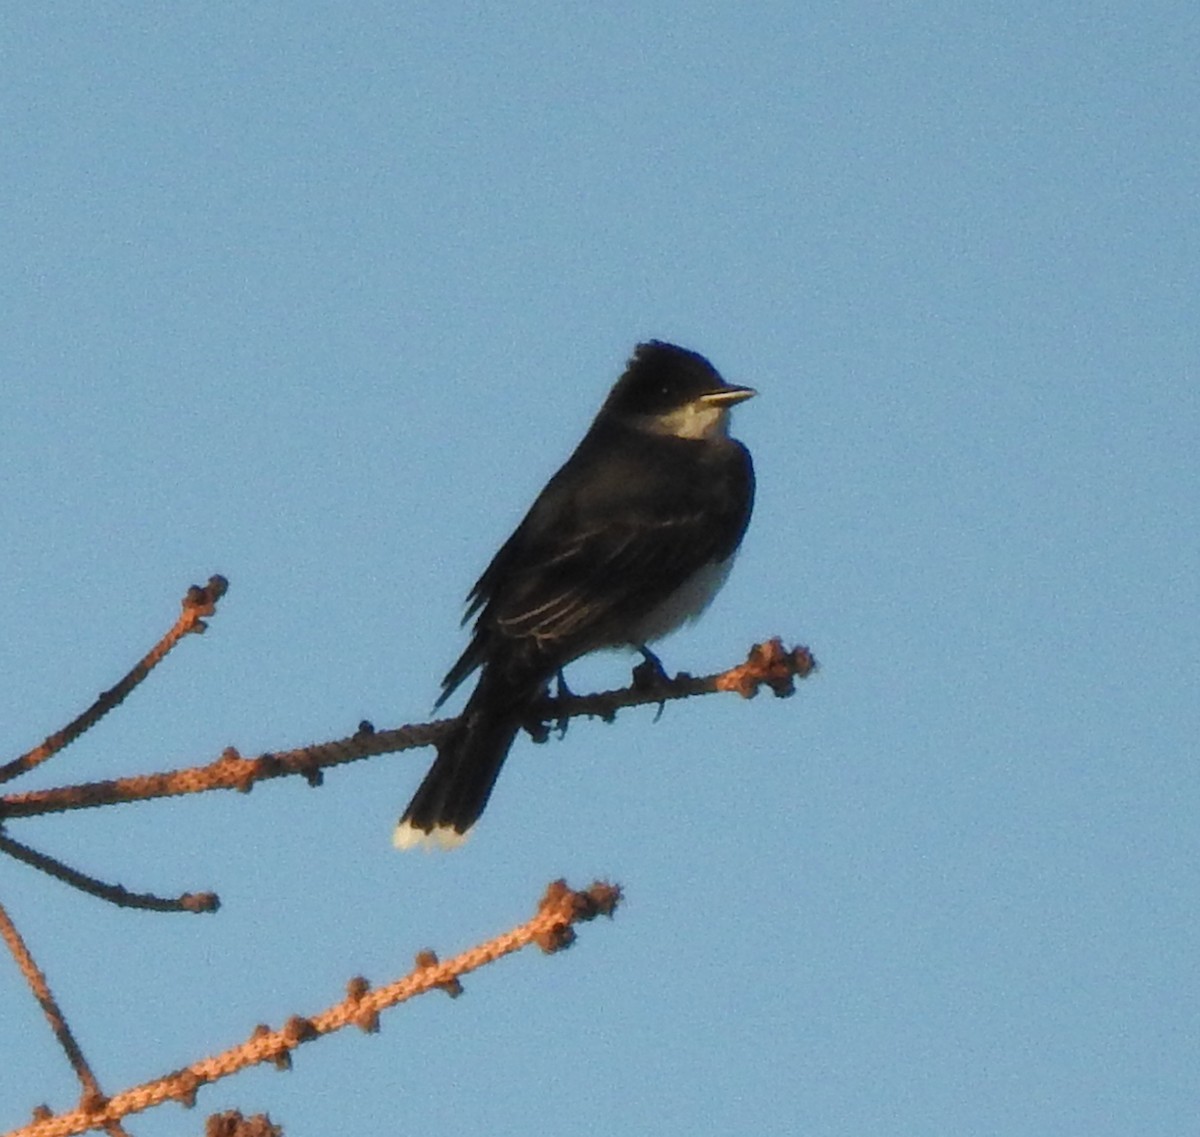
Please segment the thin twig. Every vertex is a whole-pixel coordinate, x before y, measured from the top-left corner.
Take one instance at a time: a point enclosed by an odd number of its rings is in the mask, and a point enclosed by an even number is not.
[[[112,780],[59,787],[0,797],[0,820],[222,789],[246,792],[262,780],[299,775],[319,786],[324,769],[384,753],[392,753],[435,744],[455,720],[442,720],[379,731],[365,723],[351,737],[283,752],[268,752],[254,758],[243,758],[233,747],[206,765]],[[587,695],[544,700],[533,709],[537,718],[551,722],[589,714],[611,720],[617,709],[727,691],[750,698],[764,685],[781,698],[794,692],[794,680],[807,677],[817,666],[807,648],[784,649],[779,639],[754,646],[744,664],[702,678],[681,674],[665,682]],[[549,731],[532,723],[533,732],[544,737]]]
[[[186,634],[203,632],[207,626],[204,618],[214,615],[216,603],[226,591],[228,583],[222,576],[212,576],[205,587],[192,585],[183,599],[181,615],[164,637],[112,688],[100,694],[93,704],[63,728],[45,739],[40,745],[0,767],[0,784],[26,773],[66,747],[122,702],[147,676]]]
[[[361,977],[349,981],[347,998],[311,1017],[292,1016],[278,1031],[259,1026],[247,1041],[188,1067],[112,1096],[89,1109],[83,1107],[60,1115],[41,1114],[32,1124],[9,1133],[6,1137],[71,1137],[170,1100],[192,1106],[200,1087],[256,1064],[269,1062],[284,1070],[290,1067],[290,1053],[301,1044],[352,1025],[370,1033],[378,1029],[380,1012],[416,996],[439,988],[454,994],[460,990],[460,977],[534,943],[549,953],[568,947],[574,940],[573,924],[613,912],[620,898],[619,887],[598,882],[585,891],[571,891],[562,880],[549,885],[534,918],[502,935],[442,963],[430,952],[422,952],[412,973],[374,990]]]
[[[148,893],[134,893],[118,884],[109,884],[81,872],[52,857],[13,839],[0,830],[0,853],[5,853],[79,890],[122,907],[162,912],[186,911],[191,912],[215,912],[219,907],[219,898],[212,892],[185,893],[176,898],[167,898]]]
[[[44,974],[37,965],[19,932],[3,905],[0,903],[0,933],[39,1004],[55,1036],[84,1089],[79,1110],[100,1108],[104,1101],[104,1096],[95,1077],[50,989]]]

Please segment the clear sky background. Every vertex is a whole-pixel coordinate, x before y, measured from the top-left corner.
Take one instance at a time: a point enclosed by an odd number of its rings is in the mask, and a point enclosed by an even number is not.
[[[470,979],[462,1000],[428,997],[386,1017],[378,1038],[353,1033],[301,1049],[294,1074],[253,1071],[130,1125],[140,1137],[196,1132],[215,1109],[268,1110],[292,1137],[345,1133],[896,1135],[1195,1134],[1198,1102],[1200,382],[1200,7],[1185,3],[534,5],[519,14],[451,4],[8,5],[0,19],[0,718],[9,755],[35,744],[113,682],[172,621],[185,585],[224,572],[232,587],[207,637],[190,639],[117,714],[13,791],[207,761],[230,744],[250,754],[424,718],[461,645],[460,600],[542,483],[573,447],[638,339],[673,338],[762,393],[734,415],[759,469],[758,507],[733,576],[705,620],[661,645],[669,669],[717,670],[772,633],[811,645],[823,668],[791,701],[715,698],[573,726],[564,743],[518,742],[481,827],[452,857],[395,853],[389,831],[431,757],[427,750],[344,767],[316,791],[299,782],[10,824],[11,834],[134,890],[217,889],[217,917],[120,912],[12,863],[0,864],[0,893],[47,972],[107,1090],[144,1080],[338,998],[349,975],[392,978],[425,946],[447,955],[525,918],[548,879],[620,881],[628,903],[561,957],[519,956]],[[68,1108],[77,1089],[13,966],[0,964],[0,1128],[18,1124],[37,1101]],[[576,690],[623,683],[628,661],[608,654],[571,671]]]

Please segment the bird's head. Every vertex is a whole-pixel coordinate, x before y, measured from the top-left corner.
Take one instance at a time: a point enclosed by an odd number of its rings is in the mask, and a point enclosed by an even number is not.
[[[687,438],[700,439],[727,434],[729,408],[757,394],[754,389],[727,383],[704,356],[675,345],[655,340],[639,344],[605,403],[601,413],[652,433]]]

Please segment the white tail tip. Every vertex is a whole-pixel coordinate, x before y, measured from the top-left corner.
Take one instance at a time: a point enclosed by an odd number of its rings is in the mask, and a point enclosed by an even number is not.
[[[393,846],[401,851],[421,847],[427,851],[440,850],[449,850],[459,847],[464,843],[469,832],[459,833],[450,826],[438,826],[429,832],[416,828],[409,821],[405,820],[399,823],[393,833]]]

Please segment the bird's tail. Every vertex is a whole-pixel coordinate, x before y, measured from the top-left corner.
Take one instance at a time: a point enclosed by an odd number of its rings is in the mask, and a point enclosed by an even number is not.
[[[477,686],[460,717],[440,745],[435,760],[398,823],[392,841],[397,848],[406,849],[419,845],[451,848],[458,845],[483,812],[501,768],[530,703],[540,689],[518,690],[485,667]]]

